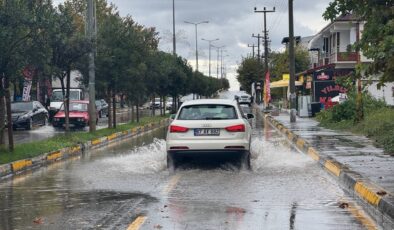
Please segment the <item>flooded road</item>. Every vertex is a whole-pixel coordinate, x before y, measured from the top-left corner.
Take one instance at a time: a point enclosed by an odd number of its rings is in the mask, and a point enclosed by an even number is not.
[[[252,145],[252,171],[238,169],[234,161],[213,161],[207,168],[204,162],[196,161],[186,162],[172,174],[166,169],[165,130],[159,130],[146,136],[116,144],[101,150],[87,153],[82,157],[51,165],[0,183],[0,229],[167,229],[322,229],[367,229],[370,222],[354,204],[353,200],[346,195],[333,178],[324,171],[309,157],[299,152],[285,140],[283,136],[258,116],[254,122],[255,127]]]

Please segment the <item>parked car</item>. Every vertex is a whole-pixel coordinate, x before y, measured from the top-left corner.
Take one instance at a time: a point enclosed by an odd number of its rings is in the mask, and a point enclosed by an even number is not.
[[[108,103],[103,99],[99,99],[101,100],[96,100],[95,102],[97,110],[99,117],[100,118],[104,116],[108,117]]]
[[[250,168],[250,156],[251,126],[248,119],[254,117],[252,113],[244,116],[236,100],[220,99],[201,99],[184,102],[170,125],[168,129],[166,141],[167,159],[167,165],[171,170],[176,168],[176,163],[177,157],[187,154],[196,153],[196,154],[205,153],[210,153],[205,155],[210,157],[210,154],[219,153],[229,154],[236,153],[242,154],[243,164],[246,168]]]
[[[82,128],[88,125],[89,125],[90,120],[88,110],[89,101],[71,101],[69,107],[70,111],[69,112],[69,121],[70,127],[75,127]],[[55,127],[64,127],[65,125],[65,117],[64,104],[62,104],[59,111],[56,113],[53,119],[52,125]],[[95,122],[97,123],[98,121],[98,115]]]
[[[18,128],[23,128],[28,130],[32,129],[36,125],[45,125],[47,121],[48,117],[48,112],[40,102],[36,101],[31,101],[27,102],[15,102],[11,103],[12,122],[14,130]]]
[[[154,109],[152,108],[156,109],[160,109],[161,107],[160,103],[161,99],[159,98],[155,98],[154,102],[151,101],[149,105],[149,109]]]

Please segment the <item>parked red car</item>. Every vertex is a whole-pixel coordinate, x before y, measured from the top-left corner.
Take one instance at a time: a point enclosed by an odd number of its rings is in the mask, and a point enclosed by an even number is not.
[[[82,128],[89,125],[90,120],[88,110],[89,101],[71,101],[70,104],[69,109],[70,107],[69,116],[69,121],[70,127],[82,127]],[[64,127],[65,125],[65,117],[64,104],[62,104],[59,111],[56,113],[53,119],[52,125],[55,127]],[[96,125],[98,121],[98,116],[96,116]]]

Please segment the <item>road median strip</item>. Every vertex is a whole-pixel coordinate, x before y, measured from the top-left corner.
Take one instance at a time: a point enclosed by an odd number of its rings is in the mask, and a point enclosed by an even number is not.
[[[21,172],[28,170],[34,167],[40,167],[61,160],[66,159],[74,155],[81,155],[85,150],[94,149],[106,146],[111,143],[136,136],[164,126],[168,124],[169,120],[168,118],[149,118],[158,120],[147,124],[143,124],[139,127],[130,128],[125,130],[105,130],[106,133],[113,131],[109,134],[105,134],[101,137],[97,137],[87,140],[79,139],[78,137],[68,136],[69,139],[80,143],[78,144],[72,144],[59,149],[46,152],[38,153],[36,156],[14,161],[0,165],[0,180]],[[60,139],[60,145],[65,145],[67,141]],[[86,133],[83,135],[90,135],[92,134]],[[98,130],[98,132],[103,132],[102,130]],[[74,135],[78,136],[79,132]],[[43,141],[43,146],[46,144]],[[26,155],[32,155],[31,153]]]

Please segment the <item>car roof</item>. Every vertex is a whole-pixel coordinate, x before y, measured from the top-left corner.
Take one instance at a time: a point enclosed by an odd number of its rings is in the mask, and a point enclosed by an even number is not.
[[[220,104],[231,105],[235,105],[236,103],[236,101],[235,100],[225,99],[196,99],[198,100],[193,100],[187,101],[182,104],[182,108],[184,106],[192,105],[207,104]]]

